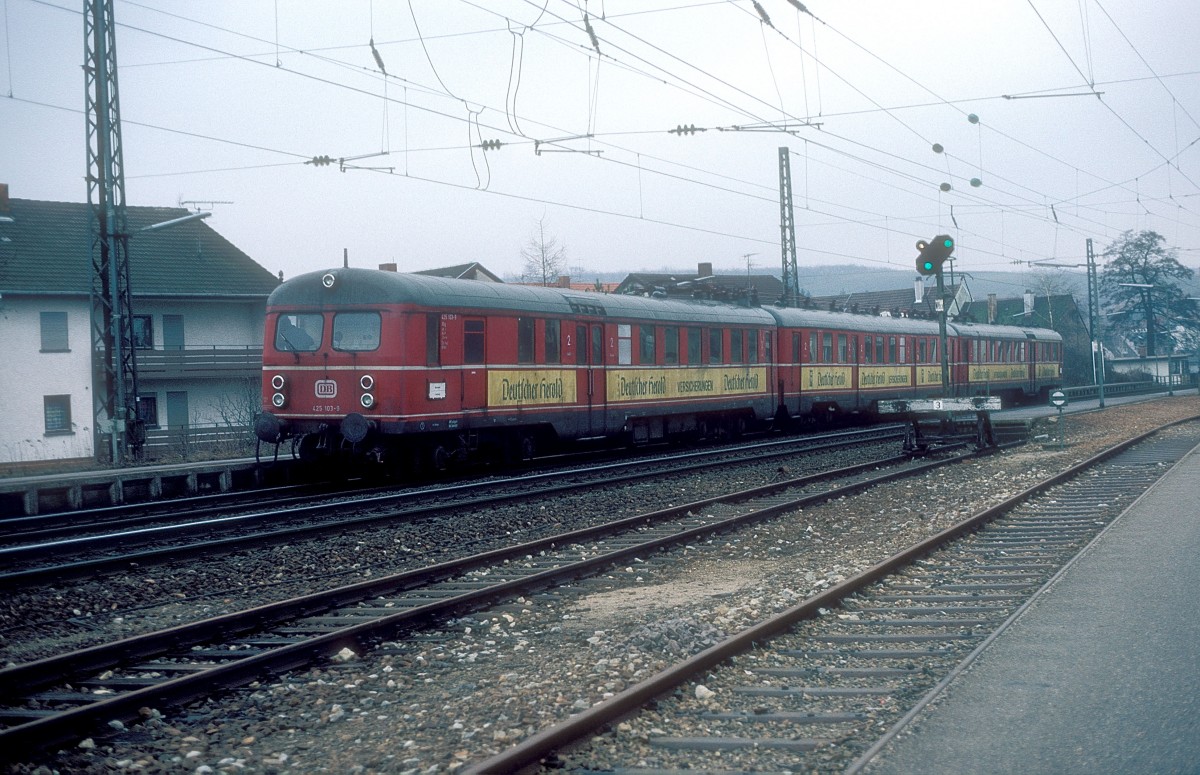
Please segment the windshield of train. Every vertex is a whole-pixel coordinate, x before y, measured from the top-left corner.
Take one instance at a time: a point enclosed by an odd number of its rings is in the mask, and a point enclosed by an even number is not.
[[[322,314],[281,314],[277,319],[275,342],[275,349],[282,352],[311,352],[318,349],[322,341],[324,321]]]
[[[334,350],[359,352],[376,350],[380,346],[381,317],[378,312],[346,312],[336,314],[333,321],[332,338]]]

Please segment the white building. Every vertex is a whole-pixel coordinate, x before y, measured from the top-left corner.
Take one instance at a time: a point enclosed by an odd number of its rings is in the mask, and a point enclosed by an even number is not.
[[[278,280],[202,221],[134,236],[128,243],[138,381],[138,413],[147,428],[147,450],[181,443],[203,429],[248,425],[258,405],[265,300]],[[87,204],[8,199],[7,187],[0,184],[0,342],[4,342],[0,384],[0,464],[94,457],[97,435],[94,427],[91,314],[91,209]],[[128,207],[129,232],[188,214],[174,208]]]

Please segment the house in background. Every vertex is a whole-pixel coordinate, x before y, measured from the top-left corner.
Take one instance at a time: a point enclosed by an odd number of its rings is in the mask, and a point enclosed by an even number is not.
[[[774,303],[785,295],[782,281],[773,275],[730,274],[714,275],[711,262],[698,263],[697,274],[632,273],[613,289],[612,293],[646,296],[660,295],[671,298],[706,298],[736,303],[763,304]]]
[[[412,273],[417,274],[454,279],[464,279],[498,283],[503,282],[500,278],[477,261],[472,263],[418,271]],[[397,265],[393,262],[379,265],[380,270],[398,272]]]
[[[203,428],[248,426],[259,406],[265,300],[279,280],[202,221],[133,236],[128,242],[134,342],[138,371],[138,415],[147,428],[147,452],[176,443]],[[6,366],[0,373],[0,393],[6,398],[0,413],[0,464],[94,457],[97,438],[94,419],[91,314],[91,208],[88,204],[9,199],[6,186],[0,186],[0,340],[5,343]],[[181,208],[126,207],[129,232],[190,214]]]
[[[919,277],[911,290],[905,289],[842,293],[837,295],[806,297],[799,302],[801,306],[813,309],[881,316],[922,318],[933,319],[938,315],[936,286],[926,286]],[[958,317],[971,302],[973,298],[967,283],[963,281],[946,285],[945,290],[948,311],[951,318]]]

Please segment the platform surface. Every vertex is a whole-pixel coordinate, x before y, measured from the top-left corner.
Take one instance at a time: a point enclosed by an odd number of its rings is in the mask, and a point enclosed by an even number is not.
[[[916,723],[889,744],[865,771],[872,775],[1071,774],[1156,775],[1200,772],[1200,447],[1188,455],[1125,512],[1076,562],[1007,629]]]

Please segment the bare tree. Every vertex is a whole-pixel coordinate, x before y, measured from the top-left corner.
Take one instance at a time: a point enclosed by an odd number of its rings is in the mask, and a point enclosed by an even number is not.
[[[521,278],[527,282],[538,282],[547,287],[561,275],[566,264],[566,248],[561,245],[556,237],[547,234],[545,216],[538,219],[525,246],[521,252],[524,263]]]

